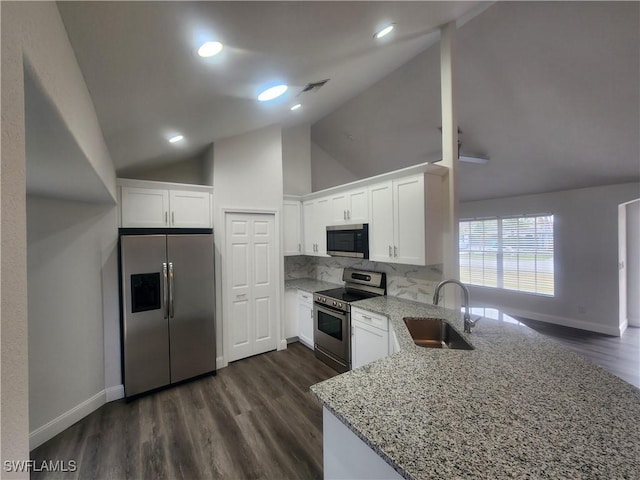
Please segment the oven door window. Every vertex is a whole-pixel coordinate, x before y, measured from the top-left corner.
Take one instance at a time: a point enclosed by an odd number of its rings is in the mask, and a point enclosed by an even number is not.
[[[318,330],[342,342],[343,337],[342,318],[334,316],[323,311],[319,310],[317,318],[317,326]]]

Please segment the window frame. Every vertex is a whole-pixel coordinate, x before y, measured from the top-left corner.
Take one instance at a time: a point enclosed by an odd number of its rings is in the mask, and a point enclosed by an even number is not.
[[[471,255],[471,249],[465,250],[460,250],[461,238],[461,223],[466,222],[490,221],[495,220],[497,223],[496,278],[496,286],[473,283],[471,275],[471,264],[469,261],[469,272],[467,284],[478,288],[499,289],[503,291],[552,298],[556,296],[555,258],[556,244],[555,217],[553,213],[530,213],[528,214],[462,218],[458,219],[458,246],[459,276],[462,277],[462,265],[460,261],[461,253],[466,252]],[[532,291],[522,290],[518,288],[505,288],[504,283],[504,257],[503,220],[517,219],[538,218],[539,217],[551,217],[552,229],[552,248],[551,253],[553,265],[552,278],[552,286],[553,293],[545,293]],[[539,253],[537,247],[534,253],[536,257],[536,264],[534,270],[536,281],[536,289],[538,282],[538,275],[537,256]],[[540,237],[537,232],[537,222],[536,229],[535,241],[538,242]],[[518,250],[514,253],[519,256],[522,250]],[[520,273],[519,264],[516,272]],[[485,276],[483,271],[483,282],[485,282]],[[484,248],[481,253],[485,254]]]

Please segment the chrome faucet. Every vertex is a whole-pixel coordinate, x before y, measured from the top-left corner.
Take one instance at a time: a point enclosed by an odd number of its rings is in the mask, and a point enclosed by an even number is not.
[[[447,284],[451,283],[460,286],[463,292],[465,313],[464,314],[464,333],[471,333],[471,330],[476,324],[479,319],[479,317],[472,321],[469,308],[469,293],[468,289],[464,284],[457,280],[453,279],[449,279],[440,282],[436,287],[435,292],[433,298],[433,304],[437,306],[439,302],[440,292],[441,288]]]

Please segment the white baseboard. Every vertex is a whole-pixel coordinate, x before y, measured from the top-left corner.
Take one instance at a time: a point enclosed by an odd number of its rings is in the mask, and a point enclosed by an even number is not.
[[[620,325],[605,325],[578,320],[570,318],[533,312],[505,307],[506,308],[496,307],[503,311],[503,312],[513,316],[545,322],[579,329],[615,336],[621,336]]]
[[[116,386],[110,387],[105,390],[106,398],[106,403],[117,400],[124,398],[124,385],[121,384]]]
[[[221,356],[216,358],[216,369],[220,369],[224,368],[228,366],[228,364],[229,363],[225,362],[224,357]]]
[[[628,321],[628,326],[635,327],[640,327],[640,317],[630,316],[629,315],[627,319]]]
[[[30,450],[32,450],[55,436],[94,411],[106,403],[106,391],[102,390],[93,396],[44,425],[29,433],[29,438]]]
[[[617,336],[622,336],[622,335],[626,330],[629,324],[627,319],[619,325],[619,332]]]
[[[278,351],[283,350],[287,348],[287,340],[285,339],[281,339],[283,340],[280,340],[277,346],[277,349]]]
[[[299,337],[295,336],[286,339],[287,345],[294,343],[299,341]]]

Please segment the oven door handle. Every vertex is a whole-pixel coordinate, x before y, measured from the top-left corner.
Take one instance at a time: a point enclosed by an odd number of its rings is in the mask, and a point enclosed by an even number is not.
[[[314,303],[314,307],[318,310],[330,315],[341,318],[342,319],[346,319],[348,314],[347,313],[340,310],[335,310],[320,304]]]

